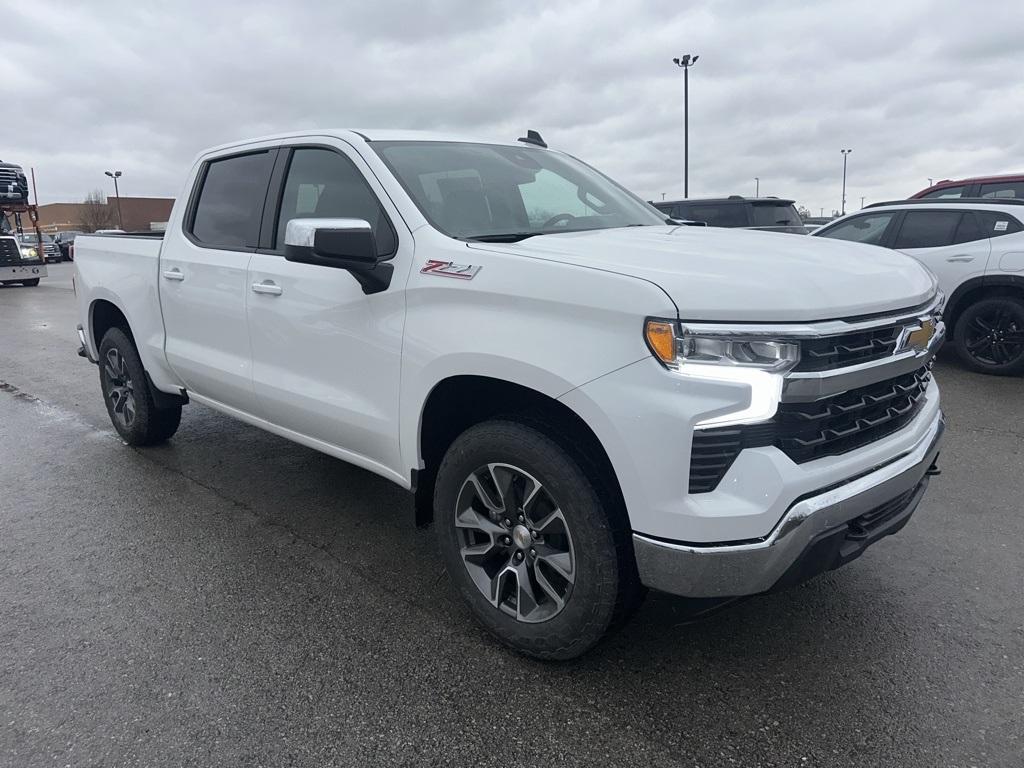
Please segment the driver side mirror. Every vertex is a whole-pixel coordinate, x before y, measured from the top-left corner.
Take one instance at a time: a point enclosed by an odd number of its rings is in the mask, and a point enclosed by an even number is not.
[[[361,285],[365,294],[373,294],[384,290],[389,286],[394,268],[378,255],[376,240],[371,226],[366,220],[337,218],[321,218],[317,219],[293,219],[287,222],[284,241],[286,261],[348,270]]]

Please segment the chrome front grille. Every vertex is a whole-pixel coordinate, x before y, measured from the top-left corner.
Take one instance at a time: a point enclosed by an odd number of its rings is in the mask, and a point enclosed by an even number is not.
[[[7,266],[18,265],[22,263],[19,245],[15,239],[11,237],[0,237],[0,266]]]
[[[926,367],[902,376],[811,403],[782,403],[773,420],[774,426],[772,443],[797,463],[845,453],[875,441],[901,428],[911,421],[923,404],[931,373]]]
[[[801,352],[800,360],[794,370],[798,372],[811,372],[832,370],[885,358],[894,354],[904,326],[901,324],[833,336],[800,340]]]

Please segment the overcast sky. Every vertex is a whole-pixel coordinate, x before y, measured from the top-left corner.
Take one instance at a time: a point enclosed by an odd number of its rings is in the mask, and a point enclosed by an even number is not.
[[[211,144],[309,126],[422,128],[514,138],[535,127],[550,144],[589,161],[649,200],[682,195],[683,76],[670,59],[686,52],[701,55],[690,75],[690,195],[753,194],[758,175],[762,194],[792,197],[816,213],[840,206],[843,147],[849,147],[848,209],[867,201],[908,196],[935,178],[1024,171],[1024,0],[862,0],[847,2],[779,0],[556,2],[462,0],[291,2],[208,0],[204,2],[61,2],[0,0],[5,43],[0,158],[36,170],[40,202],[79,201],[95,187],[111,194],[103,170],[123,170],[122,194],[176,196],[194,155]]]

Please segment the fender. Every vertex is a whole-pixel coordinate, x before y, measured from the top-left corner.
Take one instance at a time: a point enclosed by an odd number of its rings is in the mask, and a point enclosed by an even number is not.
[[[572,383],[550,371],[514,358],[488,353],[471,353],[467,352],[444,356],[433,360],[421,371],[419,377],[402,391],[400,449],[402,457],[403,467],[416,468],[422,467],[423,456],[420,443],[424,410],[431,395],[444,380],[459,376],[476,376],[504,381],[532,390],[556,400],[575,387]]]
[[[966,296],[971,292],[978,289],[1009,288],[1020,292],[1024,297],[1024,275],[994,274],[972,278],[959,285],[947,301],[944,313],[951,332],[955,329],[956,322],[965,307],[964,301]]]

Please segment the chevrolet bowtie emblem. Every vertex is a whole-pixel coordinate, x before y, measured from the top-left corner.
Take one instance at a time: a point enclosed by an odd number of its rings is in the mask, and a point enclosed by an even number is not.
[[[897,346],[896,353],[913,349],[918,351],[927,349],[935,332],[936,324],[934,319],[930,318],[922,321],[919,325],[913,326],[907,326],[903,329],[900,342]]]

